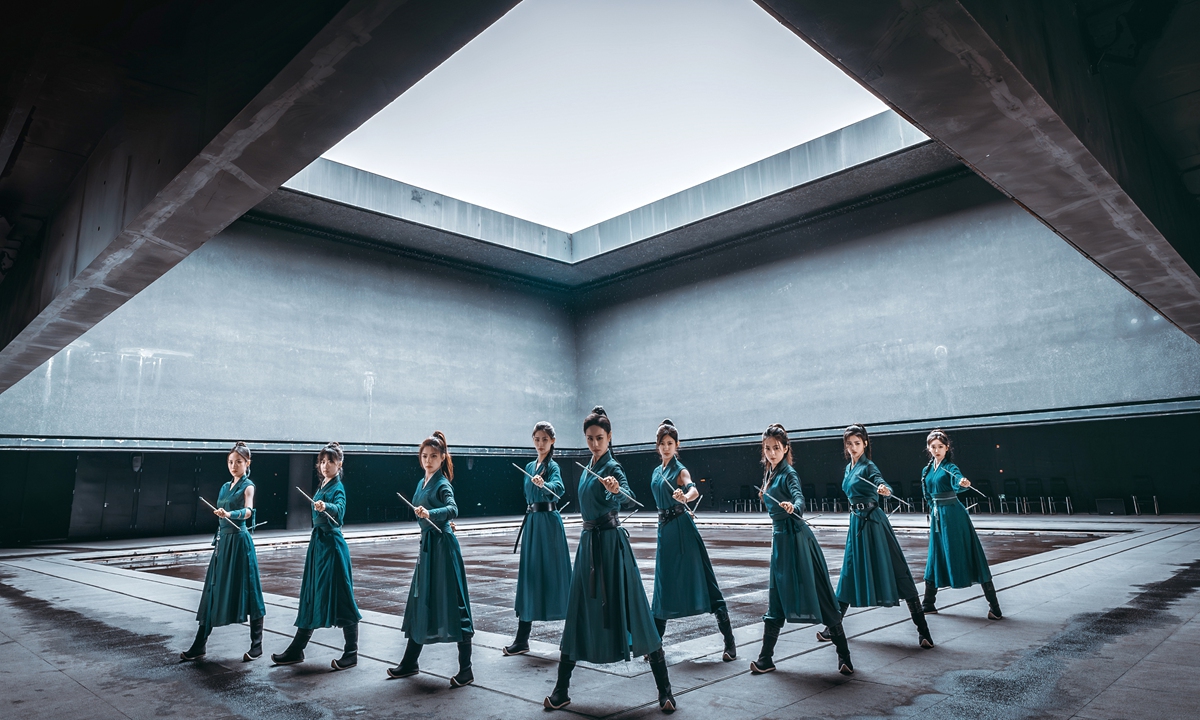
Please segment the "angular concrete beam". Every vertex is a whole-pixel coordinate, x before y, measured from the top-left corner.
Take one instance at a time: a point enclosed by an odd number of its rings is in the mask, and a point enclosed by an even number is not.
[[[6,283],[0,329],[0,392],[8,388],[165,273],[406,90],[513,7],[518,0],[470,0],[452,3],[432,0],[350,0],[214,137],[197,137],[203,106],[184,113],[153,98],[133,116],[120,118],[95,149],[51,223],[36,265],[19,286]],[[165,173],[153,168],[182,168]]]
[[[1191,337],[1200,341],[1200,220],[1178,176],[1129,101],[1104,77],[1092,76],[1072,2],[1008,0],[861,0],[851,3],[828,0],[756,0],[761,6],[962,160]]]

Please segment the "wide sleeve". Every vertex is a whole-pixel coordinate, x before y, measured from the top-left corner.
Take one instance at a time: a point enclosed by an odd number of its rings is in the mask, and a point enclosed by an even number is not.
[[[565,487],[558,464],[552,460],[548,465],[547,476],[543,478],[545,488],[557,495],[561,498],[565,492]]]
[[[326,506],[326,510],[336,521],[339,526],[343,524],[346,506],[346,497],[344,487],[339,481],[337,486],[324,501]]]
[[[437,497],[442,506],[437,508],[428,509],[430,519],[436,524],[441,525],[457,517],[458,512],[453,490],[449,482],[445,482],[440,484],[437,490]]]
[[[947,474],[951,479],[951,483],[953,490],[957,493],[962,493],[966,492],[970,489],[959,485],[964,476],[956,465],[947,463],[944,467]]]

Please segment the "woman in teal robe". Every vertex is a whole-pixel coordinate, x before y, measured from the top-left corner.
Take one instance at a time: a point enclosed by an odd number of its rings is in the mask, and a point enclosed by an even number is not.
[[[436,431],[420,445],[420,462],[426,474],[418,483],[411,501],[421,529],[421,543],[418,563],[413,574],[401,628],[408,642],[401,664],[387,671],[392,678],[407,677],[419,673],[418,659],[424,644],[457,642],[460,671],[449,681],[452,688],[469,685],[474,679],[471,661],[472,640],[474,632],[464,564],[459,544],[450,521],[457,517],[458,512],[452,484],[453,466],[445,437],[440,431]]]
[[[920,598],[905,558],[886,514],[879,506],[879,496],[891,496],[892,491],[871,459],[867,430],[862,425],[850,425],[844,432],[845,453],[850,462],[846,465],[842,487],[849,501],[850,517],[843,562],[837,587],[837,595],[842,607],[896,606],[902,598],[908,606],[913,623],[918,629],[919,643],[922,648],[933,648],[933,643],[920,602]],[[827,631],[818,633],[818,639],[824,641],[830,639]]]
[[[659,695],[660,709],[670,714],[676,707],[669,681],[666,662],[627,533],[620,525],[619,512],[624,502],[633,498],[625,473],[610,451],[611,423],[602,407],[597,406],[584,421],[584,434],[593,458],[580,479],[577,496],[583,521],[583,527],[576,555],[569,596],[567,616],[560,646],[561,654],[555,690],[543,701],[546,709],[561,709],[571,702],[568,692],[571,674],[576,662],[609,663],[630,659],[631,655],[648,655]]]
[[[249,478],[251,452],[244,443],[238,442],[228,454],[227,462],[232,478],[220,489],[214,514],[218,516],[218,529],[213,543],[216,547],[210,559],[197,614],[198,630],[192,646],[180,655],[182,661],[195,660],[206,655],[206,641],[213,628],[250,620],[251,647],[243,656],[244,661],[254,660],[262,655],[262,638],[265,610],[254,543],[250,533],[254,525],[254,484]]]
[[[803,519],[804,500],[798,475],[792,464],[792,447],[783,425],[773,423],[763,434],[762,461],[766,471],[760,494],[772,521],[772,547],[769,578],[768,612],[763,616],[764,626],[763,647],[757,660],[751,663],[751,674],[763,674],[776,669],[772,654],[784,622],[803,623],[824,622],[829,628],[829,637],[836,646],[839,672],[849,676],[853,671],[847,640],[841,624],[841,610],[832,585],[824,555],[811,529]]]
[[[937,613],[936,596],[939,588],[967,588],[976,583],[981,584],[989,605],[988,619],[999,620],[1002,616],[986,556],[968,513],[958,496],[971,488],[970,483],[953,463],[945,462],[950,448],[950,440],[943,431],[936,429],[927,436],[927,451],[931,459],[922,471],[922,486],[930,517],[930,539],[925,574],[925,593],[922,605],[924,613]]]
[[[658,512],[657,546],[653,600],[651,608],[659,635],[664,638],[667,620],[709,613],[716,615],[718,628],[724,639],[723,661],[736,660],[736,645],[725,600],[716,579],[706,547],[688,508],[688,504],[698,499],[699,494],[687,470],[678,459],[678,431],[668,418],[658,427],[656,445],[663,462],[653,471],[651,489]]]
[[[342,478],[343,451],[338,443],[330,443],[319,453],[317,469],[323,479],[316,493],[312,497],[312,533],[307,551],[301,586],[297,618],[294,624],[298,629],[292,642],[284,653],[271,655],[276,665],[296,664],[304,660],[304,651],[316,628],[342,627],[344,638],[343,655],[330,663],[334,671],[348,669],[357,665],[358,633],[361,615],[355,602],[349,549],[342,533],[346,508],[346,495]]]
[[[524,470],[524,495],[528,507],[517,540],[521,550],[514,610],[518,618],[518,631],[513,643],[503,649],[503,655],[512,656],[529,653],[529,638],[533,621],[552,621],[565,619],[571,576],[571,559],[558,501],[564,494],[564,486],[558,464],[552,459],[555,434],[553,426],[544,420],[535,426],[533,436],[539,459],[527,464]]]

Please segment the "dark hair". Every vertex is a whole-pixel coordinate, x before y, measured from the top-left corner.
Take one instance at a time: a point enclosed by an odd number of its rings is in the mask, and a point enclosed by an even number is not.
[[[671,436],[678,444],[679,440],[678,432],[671,419],[667,418],[662,421],[657,429],[656,440],[656,444],[660,443],[665,436]]]
[[[441,470],[448,480],[452,481],[454,476],[453,464],[446,440],[445,435],[440,431],[434,431],[431,436],[422,441],[417,451],[427,446],[433,448],[444,455]]]
[[[772,438],[780,442],[786,450],[785,459],[789,465],[793,465],[793,455],[789,437],[785,429],[781,424],[776,423],[769,426],[762,434],[762,440],[764,444],[767,439]],[[761,462],[765,469],[769,465],[764,451],[761,457]]]
[[[535,434],[540,431],[544,432],[550,437],[552,441],[556,440],[556,434],[553,425],[547,421],[540,421],[534,425],[533,434]],[[552,443],[546,459],[548,461],[553,456],[554,448],[554,441]]]
[[[596,426],[600,427],[611,435],[612,430],[610,421],[605,410],[602,406],[598,405],[592,409],[590,414],[586,417],[583,425],[583,429],[585,433],[589,427]]]
[[[925,451],[928,457],[927,470],[932,469],[932,465],[934,460],[933,454],[929,450],[929,445],[932,441],[937,440],[941,441],[947,447],[946,458],[949,458],[952,448],[950,440],[947,434],[940,429],[934,429],[928,435],[926,439],[926,446]]]
[[[339,443],[335,441],[326,444],[318,454],[317,462],[319,466],[321,458],[326,457],[333,462],[338,463],[343,463],[344,453]]]
[[[852,424],[845,429],[843,433],[843,445],[852,436],[857,436],[861,438],[865,445],[865,456],[871,460],[871,447],[867,430],[862,424]],[[850,458],[849,452],[844,449],[844,456],[847,460]]]
[[[251,452],[247,445],[243,441],[238,441],[229,452],[226,456],[236,453],[249,462],[251,459]]]

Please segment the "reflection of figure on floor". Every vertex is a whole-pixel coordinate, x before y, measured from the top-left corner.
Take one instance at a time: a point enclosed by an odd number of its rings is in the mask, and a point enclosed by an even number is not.
[[[554,427],[548,422],[543,421],[534,426],[533,439],[539,458],[525,466],[524,493],[527,504],[527,511],[517,538],[521,550],[515,604],[519,630],[513,643],[502,650],[506,656],[529,653],[529,638],[533,622],[562,620],[566,617],[571,571],[569,548],[555,495],[563,497],[564,487],[559,466],[552,458],[555,438]]]
[[[408,642],[401,664],[386,671],[393,678],[409,677],[419,672],[418,659],[424,644],[457,642],[459,657],[459,672],[449,681],[452,688],[470,684],[474,680],[471,662],[473,626],[464,565],[459,544],[450,522],[458,513],[452,486],[453,466],[445,437],[439,430],[420,444],[419,457],[425,476],[418,484],[412,498],[416,516],[429,522],[421,523],[421,546],[419,559],[412,578],[402,628]]]
[[[772,549],[770,566],[768,611],[763,617],[764,629],[763,641],[759,656],[750,666],[752,674],[763,674],[776,669],[773,659],[774,648],[784,622],[805,623],[825,622],[829,628],[828,636],[836,646],[839,672],[849,676],[853,671],[847,640],[841,624],[841,611],[836,598],[822,550],[808,525],[802,519],[804,504],[799,478],[794,468],[790,441],[783,425],[773,424],[762,435],[762,458],[765,474],[760,494],[772,521]]]
[[[850,518],[843,563],[837,588],[837,595],[843,611],[848,607],[896,606],[902,598],[908,606],[912,620],[918,630],[920,647],[928,649],[934,646],[911,572],[887,516],[879,506],[879,496],[891,496],[892,490],[870,458],[871,453],[867,431],[864,426],[855,424],[846,428],[843,434],[845,454],[849,462],[846,467],[842,486],[850,505]],[[830,637],[828,630],[817,634],[818,640],[828,641]]]
[[[191,647],[179,655],[183,661],[195,660],[206,655],[206,642],[212,628],[250,620],[251,647],[243,656],[243,661],[253,661],[262,655],[262,636],[265,611],[254,544],[246,521],[253,527],[254,507],[254,483],[248,479],[252,453],[244,443],[238,441],[227,456],[227,463],[232,479],[221,487],[215,512],[219,526],[213,542],[216,547],[210,560],[196,617],[199,625],[196,637]]]
[[[543,702],[546,709],[561,709],[571,703],[568,693],[571,675],[576,662],[609,663],[630,659],[631,655],[648,655],[659,696],[659,706],[665,712],[673,712],[676,706],[669,681],[666,661],[627,534],[619,525],[619,511],[623,501],[622,493],[633,497],[623,469],[610,452],[611,424],[603,408],[598,405],[584,421],[584,431],[592,459],[579,482],[578,499],[584,524],[577,550],[569,595],[567,617],[560,646],[561,652],[557,681],[553,691]]]
[[[986,557],[968,512],[958,498],[958,494],[970,490],[970,483],[953,463],[945,462],[952,446],[948,437],[942,430],[935,429],[927,436],[927,451],[931,459],[922,471],[923,490],[930,517],[930,535],[927,565],[924,576],[925,594],[922,606],[925,613],[936,613],[936,596],[939,588],[967,588],[976,583],[981,585],[989,605],[988,619],[999,620],[1002,614]]]
[[[687,508],[699,495],[687,469],[680,463],[677,452],[679,446],[678,431],[668,418],[657,429],[656,446],[662,462],[652,474],[651,488],[659,516],[652,611],[660,637],[664,636],[668,619],[713,613],[724,640],[723,660],[727,662],[736,659],[736,645],[725,601],[719,587],[703,540]]]
[[[333,670],[349,669],[357,664],[359,622],[361,618],[354,596],[350,554],[340,526],[345,522],[346,498],[342,477],[343,453],[340,445],[335,442],[327,445],[319,453],[317,467],[323,481],[313,497],[312,516],[313,529],[308,547],[301,584],[298,613],[295,625],[298,629],[292,642],[282,654],[272,654],[272,661],[278,665],[296,664],[304,660],[304,651],[316,628],[342,627],[344,638],[344,650],[342,656],[331,663]]]

